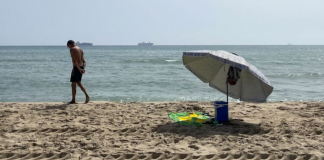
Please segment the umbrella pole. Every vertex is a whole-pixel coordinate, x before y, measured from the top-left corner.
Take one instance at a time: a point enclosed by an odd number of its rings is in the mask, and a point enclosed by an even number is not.
[[[227,114],[226,112],[227,116],[227,120],[225,121],[229,121],[228,118],[228,80],[226,80],[227,90]]]
[[[227,91],[227,105],[228,103],[228,81],[226,79]]]

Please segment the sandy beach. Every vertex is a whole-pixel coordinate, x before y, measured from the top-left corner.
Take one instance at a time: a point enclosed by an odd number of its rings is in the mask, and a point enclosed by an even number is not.
[[[214,114],[213,102],[174,102],[136,103],[98,102],[92,102],[88,104],[80,104],[67,105],[63,103],[0,103],[0,159],[122,159],[253,159],[324,159],[324,102],[283,102],[255,104],[251,103],[229,103],[229,114],[233,125],[227,125],[211,126],[205,125],[201,128],[181,126],[173,122],[168,116],[170,112],[193,111],[202,111]]]

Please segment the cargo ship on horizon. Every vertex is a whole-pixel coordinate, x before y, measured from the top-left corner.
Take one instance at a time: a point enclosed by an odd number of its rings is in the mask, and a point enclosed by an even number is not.
[[[80,43],[78,40],[76,44],[78,46],[93,46],[93,43],[89,43],[85,42]]]
[[[142,42],[143,43],[138,43],[138,46],[153,46],[153,43],[149,42],[148,43]]]

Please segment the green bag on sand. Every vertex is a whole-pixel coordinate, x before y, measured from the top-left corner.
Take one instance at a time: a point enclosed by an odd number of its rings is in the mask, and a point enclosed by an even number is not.
[[[208,116],[202,114],[204,113],[200,112],[181,112],[179,113],[170,113],[168,114],[170,118],[174,120],[176,122],[182,125],[191,126],[201,127],[202,126],[204,122],[208,121],[211,118]]]

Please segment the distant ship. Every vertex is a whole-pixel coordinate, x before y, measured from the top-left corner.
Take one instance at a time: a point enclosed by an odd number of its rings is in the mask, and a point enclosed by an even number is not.
[[[88,43],[84,42],[80,43],[79,41],[75,44],[78,46],[93,46],[93,43]]]
[[[153,43],[148,42],[150,43],[141,42],[143,43],[138,43],[138,46],[153,46]]]

